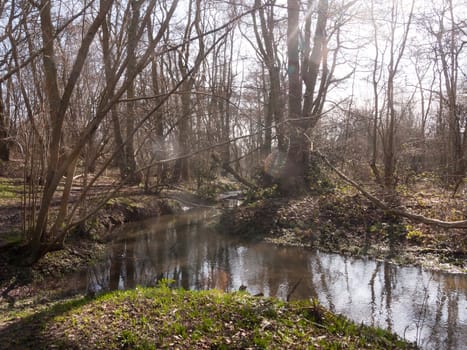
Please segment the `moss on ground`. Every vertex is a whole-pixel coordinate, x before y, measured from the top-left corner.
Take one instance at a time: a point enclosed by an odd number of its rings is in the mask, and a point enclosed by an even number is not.
[[[33,345],[37,349],[238,349],[415,349],[415,345],[407,343],[387,331],[356,324],[341,316],[334,315],[312,301],[285,302],[270,298],[254,297],[244,292],[226,293],[218,291],[190,291],[169,288],[166,283],[156,288],[138,288],[134,290],[112,292],[93,299],[80,298],[58,304],[34,315],[16,315],[20,318],[0,331],[1,338],[6,340],[0,343],[0,348],[28,349]]]
[[[0,178],[0,200],[9,199],[11,199],[19,197],[23,189],[22,185],[18,184],[12,179],[1,177]]]

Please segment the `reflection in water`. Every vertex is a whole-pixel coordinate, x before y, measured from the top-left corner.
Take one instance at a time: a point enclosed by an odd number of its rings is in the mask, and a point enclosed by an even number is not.
[[[279,247],[264,243],[242,241],[217,232],[206,223],[211,220],[214,213],[209,211],[200,211],[175,217],[171,216],[123,227],[119,234],[122,238],[112,244],[107,262],[90,268],[85,275],[76,276],[76,288],[94,292],[117,289],[132,288],[137,285],[154,286],[162,278],[174,279],[177,286],[189,289],[205,289],[216,288],[229,291],[237,290],[244,284],[252,294],[261,293],[282,298],[300,299],[317,298],[324,305],[333,311],[347,315],[355,321],[387,328],[427,349],[467,349],[467,276],[429,272],[417,267],[398,267],[384,262],[353,258],[292,247]]]

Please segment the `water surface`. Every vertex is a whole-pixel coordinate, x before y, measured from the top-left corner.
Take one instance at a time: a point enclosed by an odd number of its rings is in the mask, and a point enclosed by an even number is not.
[[[416,341],[423,349],[441,349],[458,350],[467,349],[467,275],[459,275],[426,271],[419,267],[399,267],[388,263],[365,259],[354,258],[295,247],[280,247],[263,242],[246,241],[217,232],[214,227],[215,213],[209,209],[176,216],[167,216],[122,227],[117,234],[120,239],[112,244],[106,261],[75,277],[74,285],[77,289],[95,292],[117,289],[131,288],[137,285],[153,286],[162,278],[174,279],[177,286],[189,289],[203,289],[216,288],[232,292],[245,285],[251,294],[261,293],[285,299],[304,299],[315,298],[334,312],[341,313],[356,321],[389,329],[411,341]]]

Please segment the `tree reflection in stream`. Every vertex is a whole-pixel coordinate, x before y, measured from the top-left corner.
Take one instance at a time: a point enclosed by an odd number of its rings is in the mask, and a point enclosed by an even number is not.
[[[176,216],[170,216],[123,227],[121,231],[116,233],[121,239],[113,243],[106,262],[88,269],[87,274],[76,275],[76,288],[83,282],[87,291],[96,292],[115,289],[131,288],[137,285],[154,286],[162,278],[174,279],[177,286],[189,289],[205,289],[216,288],[229,291],[238,290],[243,284],[253,294],[273,295],[282,298],[302,299],[315,298],[333,311],[347,315],[355,321],[388,328],[428,349],[467,349],[467,276],[429,272],[417,267],[399,267],[385,262],[353,258],[294,247],[280,247],[260,242],[240,240],[218,232],[205,223],[212,220],[213,212],[207,210]],[[299,281],[297,288],[292,291]]]

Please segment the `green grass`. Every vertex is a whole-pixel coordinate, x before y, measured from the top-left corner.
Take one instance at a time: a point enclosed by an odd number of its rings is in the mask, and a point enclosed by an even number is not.
[[[126,207],[130,209],[144,208],[145,207],[144,202],[138,202],[134,199],[130,197],[120,196],[121,197],[117,197],[109,199],[106,203],[110,206],[114,206],[114,205],[118,206],[122,206]]]
[[[23,235],[21,231],[17,229],[12,229],[11,231],[3,233],[2,234],[0,238],[6,244],[12,245],[15,244],[21,243],[23,240]]]
[[[0,177],[0,200],[3,199],[11,199],[19,197],[22,190],[22,186],[14,185],[12,181],[9,179],[4,178]]]
[[[330,313],[315,302],[305,301],[287,303],[271,298],[258,298],[243,292],[225,293],[218,291],[189,291],[169,288],[166,283],[156,288],[138,288],[134,290],[112,292],[93,299],[84,298],[56,305],[38,315],[21,320],[17,325],[18,333],[12,337],[22,344],[28,344],[28,340],[19,338],[29,336],[38,348],[108,349],[158,349],[162,348],[195,349],[241,349],[245,348],[264,349],[414,349],[413,345],[408,344],[389,332],[356,324],[343,317]]]

